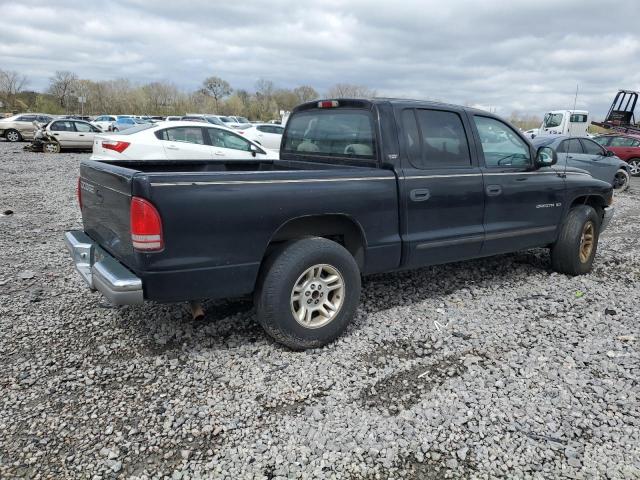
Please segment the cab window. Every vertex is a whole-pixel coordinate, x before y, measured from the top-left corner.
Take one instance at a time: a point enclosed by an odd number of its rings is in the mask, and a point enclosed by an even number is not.
[[[514,130],[504,123],[494,118],[479,116],[474,116],[474,121],[477,128],[480,139],[485,161],[486,167],[527,167],[531,165],[530,153],[528,144],[516,134]]]

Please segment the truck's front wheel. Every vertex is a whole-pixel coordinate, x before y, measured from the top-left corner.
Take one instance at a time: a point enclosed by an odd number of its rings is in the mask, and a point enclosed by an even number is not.
[[[346,328],[354,316],[359,300],[361,283],[359,269],[352,255],[338,243],[322,238],[314,237],[288,242],[271,255],[264,266],[255,301],[258,320],[268,334],[277,341],[297,350],[324,346],[337,338]]]
[[[571,209],[561,229],[558,239],[551,249],[551,259],[553,269],[558,272],[570,275],[581,275],[590,272],[596,253],[599,237],[600,219],[593,207],[586,205],[580,205]]]

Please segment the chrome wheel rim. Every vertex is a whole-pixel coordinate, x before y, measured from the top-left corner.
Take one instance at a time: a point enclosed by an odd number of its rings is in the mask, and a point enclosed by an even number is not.
[[[616,174],[614,178],[614,189],[619,190],[624,190],[627,185],[629,181],[629,176],[626,171],[622,170],[619,170]]]
[[[580,261],[585,264],[589,259],[592,253],[594,244],[595,230],[593,222],[589,221],[584,225],[581,237],[580,246]]]
[[[59,151],[59,147],[55,144],[51,143],[48,143],[44,145],[44,148],[47,153],[56,153]]]
[[[331,322],[340,311],[344,302],[344,295],[345,291],[344,280],[340,272],[333,266],[326,264],[319,264],[306,269],[298,278],[291,292],[290,302],[292,314],[298,323],[306,328],[320,328]]]
[[[635,176],[639,176],[640,174],[640,160],[635,160],[630,162],[629,162],[631,174]]]
[[[9,132],[7,135],[7,139],[12,142],[17,142],[19,139],[19,134],[16,132]]]

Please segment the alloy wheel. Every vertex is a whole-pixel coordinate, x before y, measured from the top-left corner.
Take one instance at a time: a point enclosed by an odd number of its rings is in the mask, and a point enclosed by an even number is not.
[[[293,315],[297,322],[305,328],[320,328],[331,322],[341,310],[345,296],[345,282],[340,272],[333,266],[326,264],[318,264],[307,269],[297,279],[291,292],[290,302]]]

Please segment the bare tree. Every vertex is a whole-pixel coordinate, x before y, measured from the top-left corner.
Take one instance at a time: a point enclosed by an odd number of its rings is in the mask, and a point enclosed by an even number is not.
[[[16,97],[24,88],[28,84],[28,80],[26,76],[22,75],[15,71],[0,70],[0,96],[7,104],[7,106],[12,107],[16,104]]]
[[[330,88],[327,93],[327,97],[332,98],[370,98],[376,96],[376,91],[365,86],[343,83],[338,83]]]
[[[318,92],[311,86],[304,85],[298,87],[293,90],[293,92],[296,96],[299,103],[303,103],[319,98]]]
[[[49,93],[56,97],[61,107],[66,108],[68,107],[70,95],[74,92],[76,84],[78,81],[78,77],[75,73],[68,71],[56,71],[54,76],[50,78]]]
[[[213,77],[209,77],[203,81],[203,86],[202,93],[209,96],[213,97],[215,104],[216,110],[216,114],[219,107],[219,102],[225,97],[229,96],[233,90],[228,82],[216,76],[211,76]]]

